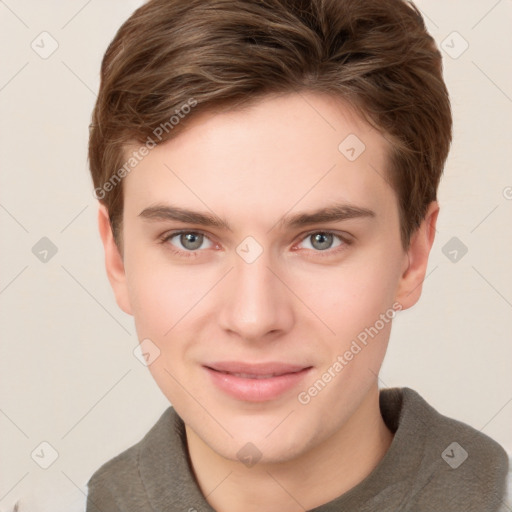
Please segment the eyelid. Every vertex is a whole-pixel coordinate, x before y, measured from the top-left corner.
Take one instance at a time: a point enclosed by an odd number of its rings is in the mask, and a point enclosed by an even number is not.
[[[311,249],[298,249],[301,250],[305,250],[314,254],[314,257],[332,257],[342,252],[353,243],[354,239],[347,232],[342,234],[334,230],[319,228],[321,229],[316,229],[300,234],[298,242],[294,243],[293,247],[303,242],[312,235],[319,233],[336,236],[341,241],[340,245],[323,251]]]
[[[353,242],[353,238],[347,232],[342,234],[336,231],[327,229],[318,228],[298,235],[298,241],[294,245],[294,246],[308,238],[311,235],[320,233],[332,235],[340,239],[342,243],[338,246],[332,249],[328,249],[324,251],[307,249],[307,251],[312,251],[321,256],[326,256],[335,254]],[[168,232],[165,233],[159,237],[160,242],[164,244],[176,236],[182,234],[200,234],[209,240],[215,245],[219,245],[215,240],[211,238],[211,235],[201,230],[189,229],[182,229]],[[183,254],[189,256],[196,255],[201,252],[205,252],[205,249],[198,249],[194,251],[181,250],[173,246],[172,251],[178,254]]]
[[[330,234],[339,238],[343,241],[350,244],[353,240],[355,238],[346,232],[341,232],[334,229],[322,228],[317,228],[300,234],[297,238],[301,241],[310,236],[317,233]]]
[[[201,235],[208,239],[214,246],[219,244],[213,239],[211,235],[201,230],[187,229],[180,229],[178,230],[170,231],[165,233],[158,237],[161,243],[165,243],[176,236],[182,234],[196,234]],[[177,252],[179,252],[191,254],[204,251],[204,249],[199,249],[195,251],[186,251],[175,248]]]

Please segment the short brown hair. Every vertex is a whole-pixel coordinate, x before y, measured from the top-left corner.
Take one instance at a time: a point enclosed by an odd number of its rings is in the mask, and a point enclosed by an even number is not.
[[[413,3],[399,0],[151,0],[134,12],[117,32],[102,61],[100,88],[90,127],[89,162],[97,197],[107,207],[116,243],[121,247],[123,199],[122,186],[115,186],[129,170],[126,166],[126,149],[130,144],[146,144],[160,126],[166,126],[157,143],[171,139],[199,112],[246,106],[269,94],[308,91],[328,94],[346,100],[367,121],[391,142],[386,176],[397,193],[402,244],[407,249],[412,234],[424,218],[429,203],[434,200],[452,139],[452,120],[449,97],[442,75],[442,58],[433,38],[428,34],[422,16]],[[171,122],[188,105],[195,105],[186,116],[180,114],[178,122]]]

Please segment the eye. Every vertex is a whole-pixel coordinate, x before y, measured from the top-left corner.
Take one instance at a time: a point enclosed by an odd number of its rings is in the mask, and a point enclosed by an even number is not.
[[[340,235],[326,231],[316,231],[318,232],[308,233],[301,243],[306,244],[306,249],[315,251],[316,252],[327,252],[329,255],[345,248],[345,246],[350,245],[351,241]],[[335,239],[340,240],[337,244],[333,246]]]
[[[176,255],[186,257],[197,257],[202,250],[214,247],[215,243],[210,240],[206,235],[200,232],[190,231],[176,231],[162,235],[160,239],[161,243],[166,245]],[[320,256],[331,256],[344,249],[353,242],[347,237],[328,231],[315,231],[304,236],[298,245],[305,244],[305,249],[310,250]],[[202,246],[205,242],[209,242],[206,247]],[[338,242],[333,245],[337,238]]]
[[[210,245],[202,248],[205,249],[211,248],[214,244],[203,234],[198,232],[188,231],[181,231],[175,232],[166,235],[161,239],[162,243],[169,243],[173,252],[187,256],[195,251],[199,250],[205,241],[209,241]],[[172,241],[176,239],[174,243]]]

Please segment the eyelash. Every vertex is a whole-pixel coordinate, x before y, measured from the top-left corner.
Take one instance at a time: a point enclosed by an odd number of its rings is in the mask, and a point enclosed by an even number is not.
[[[168,233],[166,233],[159,238],[160,244],[166,244],[171,252],[181,257],[190,258],[195,258],[199,256],[198,253],[204,250],[188,251],[184,251],[177,249],[172,245],[166,243],[176,236],[182,234],[199,234],[209,239],[209,237],[204,233],[200,231],[179,230]],[[323,251],[317,250],[313,252],[317,253],[321,257],[330,257],[346,249],[346,247],[352,244],[352,240],[348,239],[348,237],[344,237],[334,232],[326,230],[316,230],[305,234],[300,240],[300,242],[315,234],[333,235],[341,240],[342,244],[333,249],[327,249]]]

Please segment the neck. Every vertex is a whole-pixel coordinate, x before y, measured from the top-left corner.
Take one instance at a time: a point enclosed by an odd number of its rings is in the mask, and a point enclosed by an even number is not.
[[[241,463],[226,459],[215,452],[208,446],[190,429],[186,427],[188,449],[195,475],[201,490],[212,507],[218,512],[254,512],[264,510],[268,512],[295,512],[309,510],[329,502],[351,489],[367,477],[385,455],[394,437],[382,419],[379,406],[379,391],[376,384],[365,397],[357,410],[342,428],[320,444],[290,461],[273,464],[259,464],[248,469]]]

